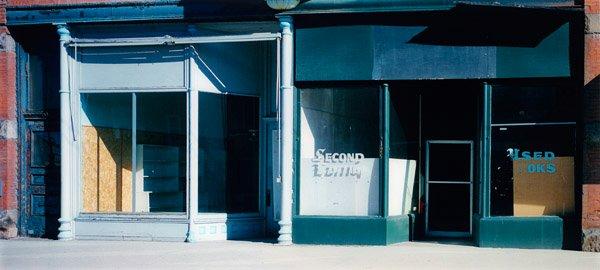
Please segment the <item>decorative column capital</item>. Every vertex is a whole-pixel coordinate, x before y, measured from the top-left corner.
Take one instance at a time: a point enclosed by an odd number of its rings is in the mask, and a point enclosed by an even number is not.
[[[57,30],[57,34],[58,32],[60,42],[67,42],[71,40],[70,30],[66,24],[56,24]]]
[[[280,23],[280,27],[282,31],[283,34],[292,34],[293,20],[292,16],[286,16],[288,15],[285,16],[279,16],[278,18]]]

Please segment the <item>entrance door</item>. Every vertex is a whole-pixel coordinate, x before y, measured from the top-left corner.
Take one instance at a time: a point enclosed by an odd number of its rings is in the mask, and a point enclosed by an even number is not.
[[[48,78],[55,78],[57,69],[49,65],[48,55],[38,55],[27,53],[23,47],[17,46],[18,62],[17,69],[19,81],[17,82],[19,94],[18,110],[20,134],[20,154],[21,158],[20,175],[20,217],[19,228],[20,234],[24,236],[53,238],[57,235],[60,204],[60,180],[59,176],[60,153],[60,138],[58,106],[58,91],[51,87],[52,83]]]
[[[473,161],[473,141],[445,140],[429,140],[426,144],[426,158],[425,162],[426,186],[426,232],[428,236],[438,236],[461,237],[470,236],[472,231],[471,225],[472,205]]]

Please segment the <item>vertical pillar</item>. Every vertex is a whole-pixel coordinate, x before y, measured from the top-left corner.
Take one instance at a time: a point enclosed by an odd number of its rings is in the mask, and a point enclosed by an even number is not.
[[[67,43],[71,40],[70,32],[65,24],[57,25],[57,32],[59,36],[60,46],[60,112],[61,152],[61,167],[60,171],[61,175],[61,202],[59,223],[60,223],[58,238],[60,240],[69,240],[73,239],[71,195],[72,182],[71,175],[71,146],[74,140],[72,130],[70,100],[70,93],[68,69],[68,60]]]
[[[0,1],[0,221],[0,239],[18,237],[19,215],[19,199],[18,194],[19,180],[18,176],[19,168],[20,153],[18,145],[22,135],[20,134],[18,122],[17,107],[18,102],[16,85],[17,72],[15,68],[17,67],[17,57],[15,43],[6,24],[6,1]]]
[[[280,157],[282,191],[281,192],[281,213],[279,223],[280,227],[278,240],[279,244],[288,245],[292,243],[292,201],[293,165],[293,113],[294,109],[293,86],[293,39],[292,18],[288,16],[279,17],[282,37],[281,44],[281,59],[280,63],[281,77],[280,95],[281,99],[280,103],[281,115],[281,159]]]
[[[389,217],[389,158],[390,146],[389,142],[390,110],[390,98],[389,85],[386,83],[382,85],[380,96],[381,98],[380,107],[380,141],[381,145],[380,168],[381,192],[381,213],[383,217]]]
[[[198,95],[198,91],[194,89],[188,91],[188,113],[189,111],[188,120],[188,169],[188,201],[187,207],[188,215],[188,230],[186,238],[186,242],[198,242],[199,238],[198,229],[194,222],[198,214],[198,135],[199,130],[198,121],[199,106]]]
[[[584,0],[585,17],[584,42],[583,60],[583,105],[581,122],[582,140],[582,160],[581,164],[582,174],[582,218],[581,222],[582,228],[582,250],[589,251],[600,252],[600,131],[600,78],[600,0]]]
[[[491,111],[491,99],[492,89],[491,85],[484,83],[483,95],[483,118],[481,122],[481,148],[480,181],[480,208],[482,217],[490,217],[490,201],[491,183],[490,185],[491,177]]]

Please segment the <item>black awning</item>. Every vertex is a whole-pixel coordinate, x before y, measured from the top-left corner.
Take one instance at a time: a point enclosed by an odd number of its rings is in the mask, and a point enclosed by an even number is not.
[[[499,46],[522,47],[535,47],[548,36],[569,21],[571,11],[569,9],[530,7],[523,7],[488,5],[458,4],[443,14],[424,30],[412,38],[409,42],[420,44],[464,46]]]

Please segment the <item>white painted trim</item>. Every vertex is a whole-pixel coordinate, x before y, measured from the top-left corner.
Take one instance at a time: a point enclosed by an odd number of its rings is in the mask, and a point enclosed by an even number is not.
[[[159,45],[176,45],[187,44],[210,43],[240,42],[268,41],[278,39],[281,35],[278,33],[251,33],[253,34],[237,35],[214,36],[194,37],[174,37],[168,36],[157,38],[130,38],[108,39],[73,39],[67,46],[90,47],[99,47],[122,46],[136,46]]]
[[[281,57],[280,64],[281,80],[280,93],[281,101],[280,105],[281,117],[281,139],[280,166],[282,190],[281,193],[281,211],[279,223],[280,227],[278,240],[279,244],[286,245],[292,244],[292,209],[293,193],[292,189],[293,183],[293,124],[294,98],[293,75],[294,71],[293,54],[293,34],[292,17],[288,16],[279,17],[281,29]]]
[[[60,134],[61,145],[60,149],[61,155],[61,163],[60,172],[61,182],[60,215],[59,222],[60,224],[58,238],[60,240],[69,240],[73,239],[73,226],[72,215],[73,209],[72,172],[71,156],[73,153],[73,146],[74,141],[73,134],[73,125],[71,111],[71,93],[69,75],[69,57],[66,45],[71,38],[70,33],[66,25],[62,24],[57,26],[57,31],[59,35],[60,44],[60,50],[59,54],[60,60],[60,88],[59,92],[60,98]]]
[[[198,167],[191,152],[193,147],[193,141],[197,144],[197,139],[192,138],[190,129],[187,133],[188,162],[186,212],[168,213],[84,213],[82,207],[82,184],[81,165],[73,169],[78,172],[68,175],[69,181],[72,185],[72,193],[66,192],[67,196],[61,196],[61,201],[70,196],[71,202],[70,206],[75,206],[72,215],[75,219],[71,218],[69,224],[73,224],[69,230],[72,238],[82,239],[157,240],[183,241],[186,237],[190,241],[189,232],[198,232],[197,240],[206,240],[200,232],[201,225],[207,225],[231,226],[238,236],[244,236],[239,233],[246,229],[241,227],[246,223],[259,224],[251,233],[264,233],[266,221],[266,209],[264,205],[265,187],[267,179],[265,171],[266,163],[264,159],[266,129],[262,117],[260,117],[260,131],[261,141],[259,147],[261,157],[259,161],[260,170],[259,175],[259,213],[226,214],[222,213],[199,213],[193,210],[193,202],[197,203],[197,187],[193,188],[192,181],[194,172],[189,171],[194,165],[197,173]],[[133,112],[132,125],[132,144],[135,148],[136,105],[135,98],[135,93],[178,92],[188,92],[187,101],[187,114],[188,130],[192,125],[193,119],[190,115],[195,115],[197,125],[197,114],[190,109],[194,106],[191,101],[196,100],[192,96],[199,93],[190,89],[189,60],[184,65],[184,81],[185,87],[179,88],[117,88],[95,89],[80,89],[81,82],[78,75],[81,67],[80,63],[67,55],[73,62],[72,70],[77,71],[77,75],[72,79],[77,83],[73,87],[78,89],[78,93],[128,93],[133,95],[131,99]],[[136,232],[130,235],[115,232],[103,233],[104,228],[109,230],[111,226],[124,226],[131,232]],[[186,227],[181,233],[177,232],[163,231],[159,228],[174,228],[164,224],[181,224]],[[81,152],[82,146],[80,141],[65,145],[76,146],[77,151],[74,158],[78,163],[82,163]],[[260,110],[261,115],[265,115],[267,101],[265,102],[266,93],[262,92],[263,96],[259,96]],[[218,42],[264,41],[254,38],[250,40],[219,40]],[[79,102],[74,114],[79,120],[81,106]],[[91,45],[87,46],[77,43],[72,43],[67,46],[78,47],[95,47]],[[135,179],[135,160],[132,160],[132,179]],[[279,33],[273,38],[263,40],[279,41]],[[165,237],[160,235],[168,235],[175,232],[174,237]],[[135,158],[136,151],[132,150],[132,159]],[[267,61],[272,61],[272,55],[268,55]],[[90,228],[97,228],[97,232],[89,231]],[[161,232],[152,236],[150,231]],[[81,125],[77,120],[76,127],[80,129]],[[275,60],[279,62],[279,51],[277,55]],[[279,67],[275,76],[279,77]],[[73,134],[69,132],[61,132],[61,134]],[[193,189],[196,194],[194,199]],[[79,94],[76,100],[80,100]],[[71,194],[77,194],[74,198]],[[75,226],[80,226],[75,230]]]

